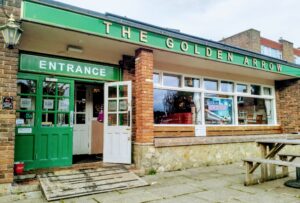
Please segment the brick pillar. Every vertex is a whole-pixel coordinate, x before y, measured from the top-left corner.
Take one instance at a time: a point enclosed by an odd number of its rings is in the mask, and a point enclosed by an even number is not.
[[[284,134],[285,133],[295,133],[300,132],[300,79],[291,79],[293,80],[276,81],[275,85],[276,93],[277,113],[278,123],[280,123],[283,129]]]
[[[135,79],[136,107],[136,132],[135,134],[137,143],[153,143],[153,125],[154,121],[153,114],[153,51],[145,49],[136,49],[135,70],[135,75],[136,81]]]
[[[16,104],[13,105],[13,110],[2,109],[2,98],[8,96],[16,98],[17,90],[16,80],[18,68],[18,48],[10,50],[5,47],[2,34],[0,34],[0,100],[1,98],[0,105],[0,183],[9,183],[13,182],[13,174],[14,152],[15,128],[15,119],[16,121],[15,108]],[[12,0],[8,1],[4,1],[4,10],[9,14],[14,13],[15,19],[19,19],[20,13],[20,0]],[[1,9],[0,16],[0,25],[4,25],[7,21],[7,17],[5,16],[3,11]]]
[[[283,60],[285,60],[289,62],[294,63],[294,54],[293,43],[283,39],[280,39],[279,41],[282,45],[282,56]]]

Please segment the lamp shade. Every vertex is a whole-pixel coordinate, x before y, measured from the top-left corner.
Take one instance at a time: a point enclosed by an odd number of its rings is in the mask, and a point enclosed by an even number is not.
[[[14,15],[11,15],[8,21],[8,23],[0,27],[1,32],[2,30],[3,39],[4,37],[4,42],[8,48],[12,49],[13,47],[19,43],[21,35],[23,31],[20,27],[20,26],[15,20],[13,16]]]

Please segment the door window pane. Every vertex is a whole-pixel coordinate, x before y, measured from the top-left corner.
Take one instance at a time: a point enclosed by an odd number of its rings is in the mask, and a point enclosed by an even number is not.
[[[181,86],[181,76],[177,75],[169,74],[163,74],[163,84],[164,86],[179,87]]]
[[[53,127],[55,123],[54,118],[54,113],[43,113],[42,116],[42,126],[47,127]]]
[[[123,99],[125,100],[122,99],[120,100],[119,101],[119,111],[127,111],[128,109],[128,104],[127,99]]]
[[[265,87],[263,89],[264,95],[272,95],[272,93],[271,88]]]
[[[81,88],[83,87],[79,88],[78,88],[76,92],[76,112],[85,112],[86,108],[86,92],[85,88]]]
[[[62,83],[58,83],[58,96],[64,96],[68,97],[70,94],[70,84]]]
[[[233,92],[233,82],[223,81],[221,81],[221,91],[224,92]]]
[[[242,93],[247,93],[248,91],[247,85],[245,84],[237,84],[237,92]]]
[[[117,114],[108,114],[108,126],[116,126],[117,124]]]
[[[57,126],[62,126],[60,127],[69,126],[69,114],[58,113],[57,116]]]
[[[55,99],[53,98],[43,98],[43,110],[54,110],[55,104]]]
[[[274,123],[272,103],[272,100],[256,98],[244,97],[238,97],[238,116],[239,124],[251,124],[272,124]]]
[[[216,80],[204,79],[204,88],[207,90],[217,91],[218,89],[218,81]]]
[[[119,85],[119,97],[127,97],[128,95],[128,86],[126,85]]]
[[[59,98],[58,101],[58,111],[69,111],[69,99],[61,98]]]
[[[86,122],[85,118],[85,114],[76,114],[76,124],[85,124],[85,120]]]
[[[117,100],[109,100],[108,103],[108,111],[111,112],[116,112],[117,110]]]
[[[35,96],[21,96],[16,98],[17,105],[17,109],[20,110],[32,110],[34,111],[35,109],[36,100],[35,102]]]
[[[216,125],[214,124],[222,125],[233,124],[233,100],[231,96],[220,95],[210,94],[206,94],[205,97],[205,123],[207,124],[211,124]]]
[[[56,83],[54,82],[43,82],[43,95],[55,95],[55,93]]]
[[[117,87],[115,86],[109,86],[108,89],[108,97],[111,98],[116,98],[117,96]]]
[[[34,112],[17,112],[16,115],[16,125],[19,126],[34,126],[34,114],[35,116]]]
[[[192,87],[199,88],[200,86],[200,79],[189,77],[185,77],[184,80],[185,87]]]
[[[201,124],[201,95],[202,94],[198,93],[170,90],[154,89],[154,120],[155,124]]]
[[[251,85],[251,94],[254,95],[260,95],[260,93],[261,89],[259,85]]]
[[[36,81],[32,80],[18,79],[17,82],[17,89],[18,93],[27,94],[35,94],[36,92]]]
[[[119,115],[119,126],[129,126],[129,119],[128,121],[129,117],[128,119],[129,113],[122,113],[120,114]]]

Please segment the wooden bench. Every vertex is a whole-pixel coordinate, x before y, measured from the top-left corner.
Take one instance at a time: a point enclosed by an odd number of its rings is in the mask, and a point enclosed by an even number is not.
[[[290,154],[292,153],[288,154],[281,154],[283,153],[279,154],[278,155],[280,159],[280,160],[284,161],[288,161],[291,162],[295,160],[296,158],[300,157],[300,154]],[[290,157],[290,159],[287,158]]]
[[[245,182],[244,183],[245,186],[252,185],[275,179],[286,177],[288,176],[288,168],[286,167],[300,167],[300,163],[295,163],[290,161],[274,160],[270,159],[254,158],[247,158],[243,160],[246,166]],[[257,164],[264,165],[281,166],[282,168],[282,173],[280,174],[276,174],[276,170],[272,170],[270,175],[269,175],[262,170],[261,177],[259,178],[253,178],[253,174],[254,172]]]

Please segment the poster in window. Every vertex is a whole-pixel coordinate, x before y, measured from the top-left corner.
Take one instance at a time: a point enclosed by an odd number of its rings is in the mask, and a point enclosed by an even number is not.
[[[30,109],[32,104],[31,103],[31,98],[21,98],[20,103],[20,108]]]
[[[52,99],[44,99],[43,106],[44,109],[53,109],[54,107],[54,100]]]
[[[210,98],[205,98],[205,103],[206,119],[206,123],[213,124],[232,124],[233,118],[233,113],[232,109],[233,105],[233,100],[230,98],[225,98],[214,97]]]

